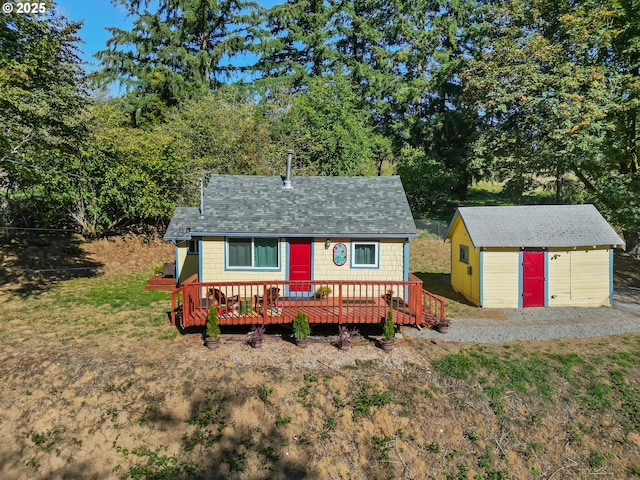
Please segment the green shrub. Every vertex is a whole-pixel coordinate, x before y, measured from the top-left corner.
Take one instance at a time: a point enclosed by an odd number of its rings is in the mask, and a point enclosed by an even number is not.
[[[386,341],[390,341],[394,339],[395,335],[395,326],[393,320],[393,312],[392,305],[390,302],[385,322],[383,328],[383,339]]]
[[[306,315],[302,312],[298,312],[296,316],[293,321],[293,326],[294,336],[296,340],[304,340],[308,338],[310,334],[310,326],[307,320]]]
[[[218,309],[214,306],[209,309],[206,326],[206,337],[216,339],[220,336],[221,331],[220,331],[218,314],[217,310]]]

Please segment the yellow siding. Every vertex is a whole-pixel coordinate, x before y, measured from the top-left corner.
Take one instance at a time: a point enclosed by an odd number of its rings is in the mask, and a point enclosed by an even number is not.
[[[384,239],[379,241],[379,268],[351,268],[351,239],[332,238],[330,248],[326,250],[325,245],[326,238],[314,238],[312,248],[312,272],[313,280],[319,281],[326,280],[363,280],[402,281],[404,276],[404,240]],[[224,245],[224,237],[213,237],[204,239],[201,243],[201,250],[203,270],[201,277],[202,281],[273,281],[286,279],[288,268],[286,239],[280,239],[280,271],[225,270]],[[336,266],[333,261],[333,248],[336,243],[344,243],[347,248],[347,263],[342,266]],[[179,249],[178,262],[186,255],[186,244],[184,249]],[[197,256],[190,255],[189,261],[192,256],[196,258],[195,269],[192,273],[197,273]],[[344,296],[354,292],[343,291]],[[397,296],[402,296],[403,292],[396,292]],[[181,280],[189,276],[181,275]]]
[[[188,249],[186,241],[178,241],[176,251],[176,261],[178,273],[178,281],[182,282],[194,274],[198,274],[199,264],[198,255],[193,254],[191,255],[187,254]]]
[[[390,239],[383,239],[379,241],[379,268],[351,268],[352,252],[351,239],[331,238],[331,245],[329,249],[325,249],[325,239],[316,238],[313,245],[314,257],[313,269],[314,273],[314,279],[319,280],[327,279],[336,280],[387,280],[402,281],[404,273],[404,240]],[[342,266],[336,266],[333,261],[333,248],[336,243],[343,243],[347,249],[347,263]]]
[[[285,262],[286,256],[286,242],[281,239],[279,243],[280,247],[280,271],[240,270],[225,270],[224,243],[224,237],[211,237],[203,239],[201,246],[202,263],[203,267],[202,277],[202,281],[206,282],[223,281],[254,281],[285,280],[286,268]]]
[[[379,239],[379,268],[351,268],[352,252],[351,239],[343,238],[332,238],[330,249],[325,249],[325,238],[315,238],[313,249],[314,253],[313,268],[314,280],[348,280],[357,281],[361,280],[372,281],[404,281],[404,239]],[[333,248],[336,243],[343,243],[347,250],[347,262],[342,266],[336,266],[333,261]],[[358,296],[359,289],[347,289],[343,288],[343,296]],[[404,292],[394,292],[394,296],[404,297]]]
[[[487,249],[482,254],[483,278],[482,277],[483,295],[483,307],[494,308],[517,308],[519,304],[519,251],[506,249],[494,250]]]
[[[549,306],[604,306],[609,305],[610,273],[609,263],[610,259],[609,249],[604,247],[596,249],[591,248],[571,250],[549,249],[548,256],[548,284]]]
[[[454,290],[462,294],[472,303],[476,305],[480,305],[479,257],[479,253],[473,245],[462,220],[458,217],[451,231],[451,242],[452,262],[451,283]],[[459,256],[460,245],[465,245],[469,247],[469,264],[460,261]],[[468,273],[468,267],[471,267],[471,274]]]

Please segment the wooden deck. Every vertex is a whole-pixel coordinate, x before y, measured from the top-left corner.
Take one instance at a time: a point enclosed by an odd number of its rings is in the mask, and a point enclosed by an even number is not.
[[[390,304],[394,314],[394,322],[399,325],[413,325],[431,327],[444,316],[444,302],[422,289],[422,282],[415,277],[406,282],[345,281],[299,282],[285,281],[263,282],[198,282],[195,276],[184,282],[172,295],[172,322],[183,327],[204,326],[210,308],[217,308],[220,325],[290,324],[299,311],[305,313],[310,324],[383,324]],[[312,294],[320,287],[329,287],[332,293],[322,299]],[[278,289],[278,298],[271,298],[268,294],[272,288]],[[220,297],[226,302],[219,302]]]
[[[157,276],[159,277],[153,277],[148,280],[145,286],[145,290],[151,290],[174,291],[176,288],[176,278],[166,278]]]

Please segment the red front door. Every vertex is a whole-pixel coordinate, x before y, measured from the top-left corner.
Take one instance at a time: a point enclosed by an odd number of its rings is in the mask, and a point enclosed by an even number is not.
[[[289,280],[294,281],[311,280],[311,239],[303,238],[296,238],[294,239],[289,239]],[[289,290],[292,292],[309,292],[310,288],[310,284],[299,284],[297,285],[291,285]]]
[[[544,251],[523,251],[522,288],[522,307],[543,307],[545,302]]]

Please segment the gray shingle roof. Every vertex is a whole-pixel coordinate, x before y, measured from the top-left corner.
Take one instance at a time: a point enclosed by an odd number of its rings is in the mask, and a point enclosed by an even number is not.
[[[475,247],[567,247],[601,245],[625,245],[622,240],[593,205],[553,205],[519,206],[460,207],[454,216],[447,237],[451,235],[451,230],[457,217],[463,221]]]
[[[212,175],[205,194],[204,219],[200,220],[198,207],[176,209],[164,237],[169,240],[187,238],[202,235],[332,236],[371,237],[408,237],[416,235],[416,227],[399,177],[292,177],[292,189],[283,189],[283,181],[281,176],[240,176]]]

